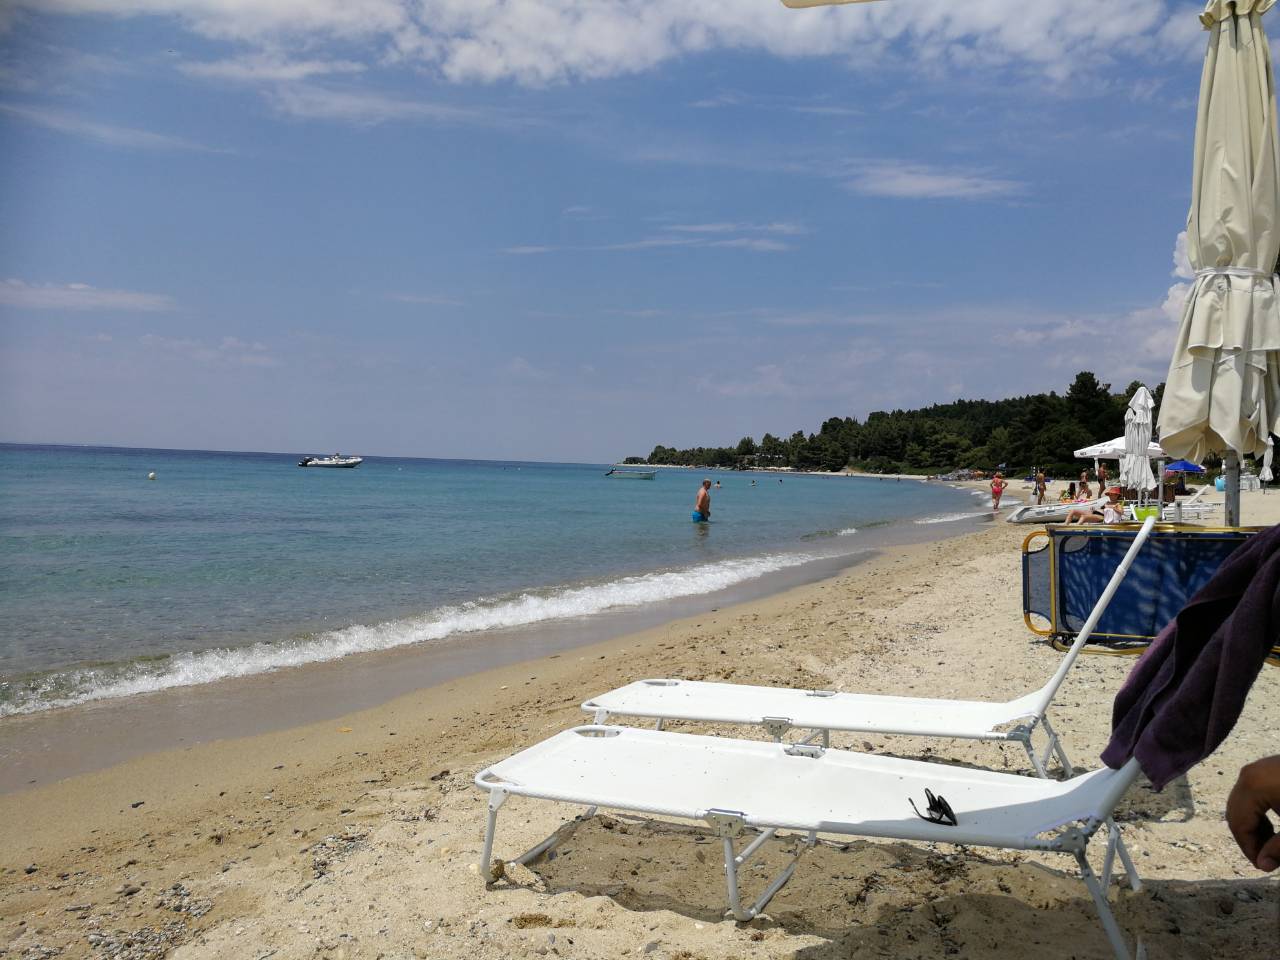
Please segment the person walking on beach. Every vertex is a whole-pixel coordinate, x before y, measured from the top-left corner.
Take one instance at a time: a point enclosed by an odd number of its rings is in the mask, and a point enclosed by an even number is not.
[[[1000,472],[996,472],[993,477],[990,485],[992,502],[993,509],[999,509],[1000,499],[1007,485]]]
[[[1037,470],[1035,477],[1035,487],[1037,499],[1037,505],[1043,505],[1047,490],[1046,479],[1043,470]]]
[[[704,479],[697,492],[694,509],[692,513],[692,522],[699,523],[710,521],[711,501],[710,491],[712,484],[711,479]]]

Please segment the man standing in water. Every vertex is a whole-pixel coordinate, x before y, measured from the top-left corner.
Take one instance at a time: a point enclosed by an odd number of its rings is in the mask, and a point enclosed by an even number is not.
[[[710,521],[711,503],[710,491],[712,484],[711,479],[704,479],[697,493],[692,518],[693,522],[698,523]]]

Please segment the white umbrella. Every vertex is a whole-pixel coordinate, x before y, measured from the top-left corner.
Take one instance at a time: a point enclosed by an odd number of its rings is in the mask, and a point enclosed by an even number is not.
[[[1121,459],[1126,453],[1126,437],[1122,436],[1111,440],[1091,445],[1074,451],[1073,456],[1079,459]],[[1165,452],[1159,444],[1154,442],[1148,442],[1146,449],[1146,456],[1159,459],[1165,457]]]
[[[1273,272],[1280,249],[1280,146],[1275,125],[1276,105],[1269,49],[1260,18],[1277,0],[1210,0],[1201,19],[1210,33],[1200,89],[1187,239],[1188,255],[1197,277],[1185,306],[1159,417],[1161,444],[1169,454],[1198,462],[1210,451],[1227,455],[1227,524],[1238,524],[1238,455],[1264,453],[1267,434],[1280,428],[1280,310]]]
[[[1273,473],[1271,468],[1274,452],[1272,439],[1269,436],[1266,442],[1266,448],[1263,459],[1263,464],[1259,474],[1259,480],[1264,484],[1272,482],[1273,478]]]
[[[1126,451],[1120,462],[1120,486],[1135,489],[1142,493],[1156,488],[1157,482],[1151,471],[1148,450],[1151,444],[1153,398],[1146,386],[1140,386],[1131,399],[1125,414],[1125,441]]]

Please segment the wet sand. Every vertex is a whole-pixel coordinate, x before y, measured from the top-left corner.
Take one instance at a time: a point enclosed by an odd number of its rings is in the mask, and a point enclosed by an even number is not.
[[[580,701],[637,677],[664,676],[948,697],[1011,697],[1043,684],[1060,656],[1024,630],[1020,615],[1018,545],[1028,530],[1001,523],[942,543],[896,547],[834,578],[672,622],[608,641],[457,678],[355,713],[283,730],[147,753],[99,771],[0,795],[0,956],[217,957],[641,957],[722,960],[732,957],[1107,957],[1111,955],[1072,864],[1059,857],[884,842],[825,843],[806,857],[764,918],[747,925],[726,921],[719,848],[703,829],[608,816],[585,823],[550,860],[519,869],[488,890],[473,868],[483,840],[485,795],[470,783],[479,768],[585,718]],[[1220,958],[1270,955],[1275,943],[1277,888],[1241,858],[1220,817],[1238,766],[1276,750],[1274,731],[1280,723],[1280,670],[1265,668],[1236,730],[1215,755],[1161,794],[1135,787],[1119,813],[1146,884],[1142,893],[1113,894],[1122,927],[1143,936],[1152,957]],[[1084,656],[1059,695],[1052,715],[1077,764],[1092,767],[1108,733],[1110,700],[1133,661],[1124,657]],[[1023,754],[992,744],[836,735],[836,745],[1027,772]],[[514,799],[504,809],[498,849],[511,856],[547,834],[575,810]],[[1247,523],[1280,521],[1280,495],[1245,496]],[[750,870],[744,884],[757,886],[764,875]]]

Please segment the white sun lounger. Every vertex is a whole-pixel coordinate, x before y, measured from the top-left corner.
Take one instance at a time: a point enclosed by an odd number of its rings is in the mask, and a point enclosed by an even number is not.
[[[1111,816],[1117,802],[1139,774],[1136,761],[1117,771],[1102,768],[1065,782],[796,744],[739,740],[615,726],[585,726],[565,731],[479,772],[474,782],[489,791],[488,822],[480,870],[491,879],[497,875],[491,861],[498,811],[510,795],[587,805],[586,819],[602,807],[643,814],[706,821],[722,840],[729,908],[738,921],[753,920],[791,876],[801,855],[815,844],[819,833],[1058,852],[1074,856],[1117,959],[1127,960],[1129,953],[1106,896],[1117,854],[1134,890],[1141,884]],[[750,906],[743,906],[737,872],[778,830],[799,832],[805,837],[787,865]],[[925,809],[925,788],[945,797],[957,817],[957,826],[931,823],[917,816],[908,799]],[[1085,855],[1088,842],[1104,824],[1109,828],[1102,874],[1094,874]],[[529,863],[565,839],[571,828],[563,827],[514,862]],[[757,834],[739,850],[737,843],[748,831]]]
[[[1162,521],[1176,523],[1185,520],[1205,520],[1219,508],[1221,504],[1210,502],[1206,502],[1201,499],[1209,489],[1209,485],[1204,485],[1197,489],[1195,493],[1165,506],[1161,512]]]
[[[777,741],[790,729],[819,731],[824,746],[830,746],[830,730],[840,731],[1014,742],[1022,743],[1038,776],[1046,777],[1050,758],[1055,754],[1064,773],[1070,775],[1072,766],[1047,716],[1048,707],[1153,528],[1155,518],[1146,519],[1052,678],[1042,688],[1007,702],[953,700],[888,696],[669,679],[640,680],[584,702],[581,708],[593,714],[595,724],[604,724],[610,716],[656,718],[660,730],[667,719],[761,726]],[[1048,743],[1040,755],[1031,742],[1036,726],[1042,726]]]

